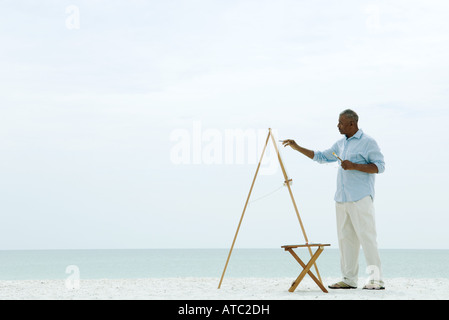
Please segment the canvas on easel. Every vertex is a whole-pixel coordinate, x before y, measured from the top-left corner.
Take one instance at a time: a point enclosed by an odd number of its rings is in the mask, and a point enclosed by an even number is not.
[[[311,257],[313,257],[313,253],[310,246],[308,244],[308,240],[306,232],[302,221],[291,189],[291,179],[289,179],[278,148],[274,136],[270,127],[268,134],[256,171],[254,176],[244,208],[235,234],[226,262],[219,284],[218,289],[220,289],[235,243],[243,220],[244,215],[246,211],[257,176],[262,162],[266,149],[270,140],[272,141],[277,155],[284,178],[284,183],[287,187],[298,219],[305,242],[308,249]],[[313,264],[318,278],[317,280],[322,284],[321,276],[320,275],[316,264],[313,260]]]

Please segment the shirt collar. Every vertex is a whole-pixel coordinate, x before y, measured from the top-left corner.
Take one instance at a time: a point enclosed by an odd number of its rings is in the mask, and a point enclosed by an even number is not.
[[[359,129],[352,137],[348,139],[348,138],[345,140],[349,140],[354,138],[355,139],[360,139],[362,137],[363,133],[362,129]]]

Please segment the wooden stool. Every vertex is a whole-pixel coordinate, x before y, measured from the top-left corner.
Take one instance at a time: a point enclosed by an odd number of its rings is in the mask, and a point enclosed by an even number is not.
[[[285,250],[289,252],[301,266],[303,269],[298,277],[292,284],[288,292],[294,292],[307,273],[313,279],[323,292],[328,293],[327,289],[326,289],[322,283],[310,270],[324,249],[325,246],[330,246],[330,244],[305,244],[301,245],[286,245],[282,246]],[[300,259],[293,249],[298,248],[302,248],[306,247],[310,249],[310,247],[318,247],[317,251],[314,253],[308,263],[306,264]]]

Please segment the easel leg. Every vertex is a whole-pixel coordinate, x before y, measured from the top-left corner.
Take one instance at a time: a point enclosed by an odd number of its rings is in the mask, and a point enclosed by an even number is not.
[[[247,208],[252,191],[259,171],[264,154],[271,134],[271,130],[270,130],[267,137],[265,145],[262,152],[261,157],[256,170],[248,196],[241,216],[235,235],[231,246],[223,272],[219,283],[218,289],[220,289],[226,270],[232,253],[241,224],[243,220],[244,215]]]

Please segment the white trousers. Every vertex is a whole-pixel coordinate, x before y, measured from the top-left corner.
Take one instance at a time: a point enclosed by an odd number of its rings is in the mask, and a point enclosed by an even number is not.
[[[369,280],[382,281],[381,261],[378,253],[376,228],[375,223],[375,212],[372,197],[368,196],[359,201],[355,202],[336,203],[336,208],[337,228],[340,252],[341,270],[344,282],[352,286],[357,287],[358,282],[360,245],[362,248],[365,256]]]

